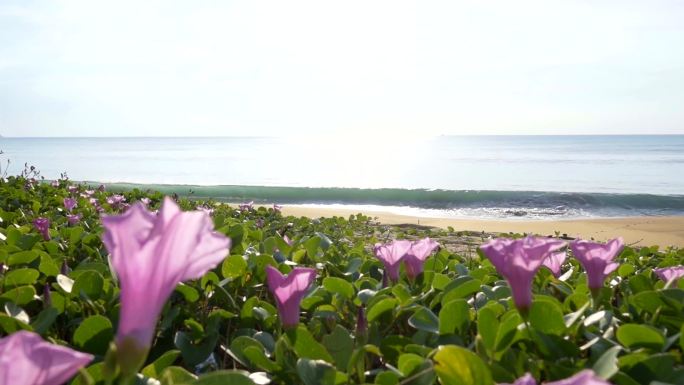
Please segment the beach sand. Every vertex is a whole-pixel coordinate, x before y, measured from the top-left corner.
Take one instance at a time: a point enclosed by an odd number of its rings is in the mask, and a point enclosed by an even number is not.
[[[363,211],[364,215],[377,218],[380,223],[395,225],[402,224],[420,225],[445,228],[449,226],[453,227],[455,231],[483,231],[489,233],[530,233],[542,235],[566,234],[570,237],[592,238],[599,241],[605,241],[622,235],[627,244],[635,246],[650,246],[657,245],[664,249],[668,246],[684,247],[684,216],[664,217],[649,217],[645,216],[620,218],[580,219],[558,220],[537,220],[533,221],[517,220],[489,220],[438,218],[409,216],[379,211]],[[303,216],[313,218],[339,216],[346,217],[360,212],[358,210],[331,208],[317,208],[294,206],[284,206],[283,215]]]

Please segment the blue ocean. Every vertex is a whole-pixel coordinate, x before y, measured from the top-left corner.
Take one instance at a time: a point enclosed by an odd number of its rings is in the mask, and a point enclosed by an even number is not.
[[[412,214],[432,216],[528,219],[660,215],[684,215],[684,135],[668,136],[446,136],[416,139],[396,138],[285,138],[263,137],[167,138],[0,138],[3,161],[10,160],[9,174],[20,173],[25,164],[36,166],[46,179],[56,179],[65,171],[72,180],[112,184],[120,188],[139,187],[232,202],[247,200],[303,205],[340,205],[376,209],[380,206]]]

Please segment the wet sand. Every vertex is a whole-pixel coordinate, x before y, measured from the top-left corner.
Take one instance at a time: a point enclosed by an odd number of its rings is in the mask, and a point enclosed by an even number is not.
[[[455,231],[483,231],[489,233],[530,233],[542,235],[566,234],[570,237],[578,237],[603,241],[622,236],[627,244],[638,246],[649,246],[658,245],[662,248],[669,246],[684,247],[684,216],[664,217],[641,217],[554,220],[537,220],[533,221],[517,220],[492,220],[439,218],[408,216],[379,211],[363,211],[364,215],[377,218],[380,223],[389,224],[410,224],[445,228],[449,226],[453,227]],[[303,216],[313,218],[339,216],[347,217],[353,214],[357,214],[358,210],[331,208],[316,208],[292,206],[284,206],[283,215]]]

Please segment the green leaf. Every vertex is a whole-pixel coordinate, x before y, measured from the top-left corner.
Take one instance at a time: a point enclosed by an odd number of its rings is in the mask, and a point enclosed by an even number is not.
[[[499,325],[496,313],[491,308],[486,307],[478,310],[477,327],[478,332],[482,339],[483,343],[487,349],[493,352],[495,347]]]
[[[34,286],[21,286],[7,291],[0,296],[0,304],[4,304],[4,303],[9,301],[13,302],[17,305],[22,306],[27,304],[33,300],[36,293]]]
[[[439,319],[430,309],[420,306],[408,320],[409,325],[419,330],[437,334],[439,331]]]
[[[91,353],[101,355],[105,354],[114,335],[111,321],[106,317],[99,315],[95,315],[85,319],[74,332],[73,339],[73,344],[81,350]]]
[[[28,251],[23,251],[12,254],[9,256],[7,264],[11,266],[22,264],[27,264],[38,258],[38,253],[33,250],[26,250]]]
[[[224,261],[221,267],[221,272],[224,278],[235,279],[244,276],[246,272],[248,267],[247,263],[241,255],[229,255]]]
[[[422,365],[425,360],[424,358],[416,354],[410,353],[404,353],[399,356],[398,364],[398,368],[401,373],[406,377],[412,374]]]
[[[455,333],[463,334],[467,328],[470,321],[470,313],[468,303],[463,299],[456,299],[445,304],[442,307],[439,314],[439,333],[443,335]]]
[[[295,329],[291,329],[287,331],[287,336],[290,341],[291,345],[299,358],[306,358],[316,360],[322,359],[328,362],[333,362],[333,358],[328,352],[323,345],[316,341],[312,335],[305,326],[300,325]]]
[[[59,314],[57,309],[53,307],[44,309],[40,312],[31,325],[35,332],[39,334],[43,334],[47,332],[54,322]]]
[[[377,318],[384,313],[393,310],[397,305],[397,300],[393,298],[385,298],[374,304],[369,310],[367,314],[367,318],[369,322],[373,322]]]
[[[200,295],[196,289],[190,286],[183,283],[180,283],[176,286],[175,291],[181,293],[186,301],[193,303],[199,300],[200,296]]]
[[[349,360],[354,349],[354,341],[349,332],[345,328],[340,325],[336,325],[336,326],[332,333],[324,336],[322,342],[335,361],[337,368],[342,371],[346,370]]]
[[[446,385],[458,384],[467,385],[493,385],[493,380],[489,369],[483,361],[476,355],[467,349],[453,345],[448,345],[444,346],[440,346],[433,358],[435,364],[434,368],[441,384]]]
[[[231,341],[230,346],[230,351],[235,359],[243,365],[249,367],[253,367],[254,363],[249,360],[244,354],[244,350],[249,347],[254,347],[263,353],[264,349],[261,343],[253,338],[245,336],[238,336]]]
[[[345,280],[337,277],[325,277],[322,283],[324,288],[329,292],[339,294],[350,301],[354,297],[354,288],[352,284]]]
[[[465,298],[473,295],[479,291],[481,286],[481,281],[465,276],[470,279],[462,281],[459,286],[451,286],[451,284],[445,288],[445,292],[442,298],[442,303],[447,303],[455,299],[461,298]],[[452,284],[459,281],[455,280],[451,282]]]
[[[40,258],[40,263],[38,268],[40,272],[47,276],[52,277],[56,277],[60,272],[59,268],[48,254],[43,254]]]
[[[321,242],[321,238],[320,238],[316,236],[309,238],[303,245],[309,258],[313,260],[315,260],[317,255],[318,249]]]
[[[83,294],[93,300],[100,298],[103,288],[104,280],[101,274],[96,271],[91,270],[81,273],[75,280],[72,291],[72,295],[79,295]]]
[[[192,385],[224,385],[228,384],[233,385],[255,385],[253,381],[249,377],[248,372],[237,370],[220,370],[203,375],[197,380],[192,383]]]
[[[300,358],[297,362],[296,366],[297,368],[297,372],[300,378],[305,385],[335,385],[336,370],[333,366],[324,361],[318,360],[313,360],[304,358]]]
[[[532,327],[536,330],[547,334],[560,335],[565,332],[566,328],[562,310],[557,304],[551,301],[534,301],[529,312],[529,320]]]
[[[163,385],[173,385],[190,384],[194,382],[197,378],[197,377],[183,368],[178,366],[169,366],[163,370],[160,379]]]
[[[623,345],[631,349],[641,348],[642,347],[657,351],[661,351],[665,343],[665,337],[656,329],[650,326],[638,324],[624,324],[618,328],[616,335],[618,341]]]
[[[168,350],[160,356],[153,362],[142,369],[141,373],[148,377],[157,378],[161,378],[162,371],[170,366],[177,360],[180,355],[180,350]]]
[[[18,269],[12,270],[5,275],[4,283],[6,287],[14,287],[24,285],[31,285],[35,284],[40,274],[37,270],[29,268],[22,268]]]

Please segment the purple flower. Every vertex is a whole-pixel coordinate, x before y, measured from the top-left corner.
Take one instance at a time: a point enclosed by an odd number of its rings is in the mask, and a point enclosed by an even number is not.
[[[610,383],[596,376],[596,374],[591,369],[586,369],[579,372],[571,377],[559,381],[549,382],[545,383],[545,385],[612,385]]]
[[[64,198],[63,202],[65,209],[69,212],[70,212],[76,207],[77,203],[75,199],[71,198]]]
[[[156,322],[164,304],[179,282],[198,278],[214,267],[226,257],[230,248],[230,239],[213,231],[213,222],[205,212],[183,212],[171,198],[166,197],[157,216],[149,212],[142,203],[136,203],[124,214],[113,216],[102,216],[104,229],[103,242],[111,255],[111,262],[120,283],[120,298],[121,306],[116,341],[119,353],[119,362],[125,373],[134,373],[143,363],[155,332]]]
[[[286,235],[284,235],[283,238],[284,242],[290,246],[292,246],[294,242]]]
[[[83,216],[79,213],[80,214],[68,214],[66,215],[69,225],[75,225],[79,223],[82,217]]]
[[[557,278],[561,275],[561,267],[567,258],[566,252],[562,251],[563,252],[553,253],[549,257],[545,259],[542,265],[552,272],[553,276]]]
[[[407,275],[410,279],[414,279],[423,271],[423,267],[426,260],[430,255],[439,245],[436,241],[432,240],[428,237],[425,238],[414,242],[413,241],[411,247],[404,257],[404,261]]]
[[[89,189],[86,190],[82,193],[88,197],[92,196],[95,192],[95,190]]]
[[[0,385],[49,385],[66,383],[70,379],[83,367],[93,360],[92,355],[75,351],[66,347],[49,343],[45,341],[38,335],[32,332],[24,331],[19,331],[0,339]]]
[[[298,267],[293,269],[287,276],[283,276],[276,268],[268,265],[266,269],[268,287],[275,299],[283,328],[292,328],[297,326],[299,322],[299,313],[300,303],[302,299],[306,294],[309,287],[315,279],[316,271],[311,268],[304,268]]]
[[[246,202],[238,206],[240,211],[245,212],[245,211],[249,211],[253,209],[253,201],[249,201],[251,202]]]
[[[40,232],[46,242],[50,240],[50,236],[49,232],[50,222],[48,218],[40,217],[36,218],[33,222],[34,226],[38,232]]]
[[[274,203],[273,206],[274,213],[275,212],[279,212],[277,213],[281,212],[282,206]]]
[[[523,313],[528,309],[532,301],[532,282],[538,270],[545,260],[554,252],[562,248],[566,243],[554,239],[528,236],[517,240],[502,238],[494,239],[480,247],[482,251],[492,263],[500,274],[508,281],[516,307]]]
[[[144,197],[140,199],[140,203],[141,202],[147,206],[151,203],[151,199],[147,198],[148,197]]]
[[[110,196],[106,198],[106,200],[109,205],[116,209],[121,208],[126,199],[123,195],[115,194]]]
[[[570,243],[574,257],[581,263],[585,270],[588,278],[588,286],[594,295],[602,287],[605,279],[608,275],[618,268],[619,264],[613,261],[616,256],[622,251],[624,244],[622,238],[616,238],[604,244],[581,240],[576,240]]]
[[[412,243],[407,240],[395,240],[387,244],[376,244],[374,248],[374,255],[385,265],[385,272],[391,281],[396,282],[399,280],[399,272],[400,264],[409,250],[411,249]]]
[[[97,206],[98,204],[98,200],[96,198],[92,197],[88,199],[88,202],[92,205]]]
[[[653,269],[654,273],[662,280],[667,283],[671,280],[675,280],[676,281],[684,276],[684,266],[675,266],[663,268]]]
[[[107,189],[106,188],[104,184],[102,184],[98,187],[98,191],[103,192]]]
[[[261,218],[257,218],[257,220],[255,222],[255,226],[260,229],[264,227],[264,220]]]
[[[67,185],[67,190],[72,194],[78,191],[79,189],[80,188],[76,185],[69,185],[68,187]]]
[[[52,187],[57,188],[60,186],[60,182],[56,180],[53,180],[50,184]]]
[[[501,385],[537,385],[537,383],[530,373],[526,373],[525,375],[517,379],[513,384],[504,383],[498,384]]]

